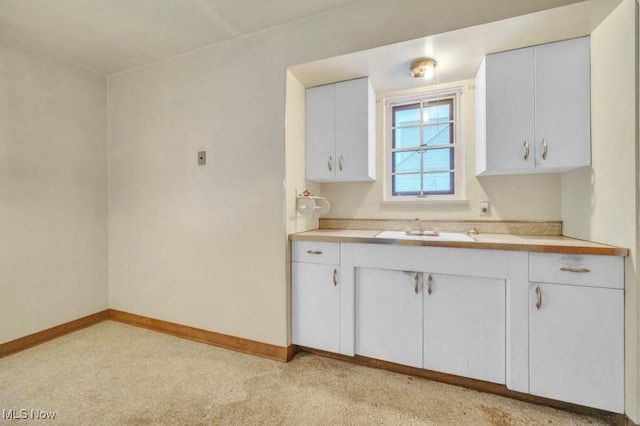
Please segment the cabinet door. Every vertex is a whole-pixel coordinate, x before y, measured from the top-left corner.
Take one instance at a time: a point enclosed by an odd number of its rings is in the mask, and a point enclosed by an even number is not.
[[[369,174],[376,162],[371,158],[375,149],[375,145],[369,142],[375,131],[372,121],[370,104],[374,101],[368,78],[365,78],[336,83],[336,181],[371,180],[374,176]]]
[[[535,100],[534,85],[534,53],[533,48],[526,48],[490,55],[486,59],[486,166],[488,170],[513,171],[533,168],[535,164],[534,159],[534,104]],[[525,143],[530,149],[527,157]]]
[[[503,384],[505,383],[505,280],[501,279],[478,278],[424,273],[424,368],[447,373]]]
[[[535,47],[535,71],[536,103],[535,107],[536,167],[556,169],[576,168],[590,165],[590,71],[589,38],[585,37]],[[546,144],[546,159],[543,158],[544,148],[543,144]]]
[[[320,182],[334,179],[336,162],[335,155],[335,134],[336,130],[335,115],[335,84],[306,89],[306,131],[305,153],[306,161],[306,175],[307,179]]]
[[[531,283],[530,288],[530,393],[537,395],[620,413],[624,410],[623,306],[623,290],[555,284]],[[537,287],[540,293],[540,308],[535,307],[538,300]]]
[[[340,294],[338,278],[338,267],[333,265],[292,262],[292,340],[294,344],[338,353],[340,336]]]
[[[422,368],[422,298],[420,278],[418,273],[418,289],[416,293],[416,273],[410,272],[363,268],[356,268],[356,354],[391,362]]]

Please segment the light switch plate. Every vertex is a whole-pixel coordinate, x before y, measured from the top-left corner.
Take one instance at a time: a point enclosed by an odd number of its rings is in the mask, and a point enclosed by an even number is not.
[[[206,165],[206,151],[199,151],[198,154],[198,165]]]
[[[480,216],[489,216],[490,214],[490,205],[489,201],[482,201],[484,202],[480,202]]]

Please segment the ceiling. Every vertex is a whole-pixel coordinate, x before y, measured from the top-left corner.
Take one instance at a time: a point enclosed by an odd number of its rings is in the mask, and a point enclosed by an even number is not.
[[[508,19],[377,48],[291,67],[290,71],[306,88],[339,81],[368,76],[376,92],[381,93],[460,81],[474,77],[484,55],[492,53],[591,34],[601,21],[619,4],[621,0],[589,0]],[[432,57],[438,62],[437,77],[429,82],[411,77],[409,71],[411,61],[423,57]]]
[[[357,3],[364,0],[160,0],[0,0],[0,32],[32,44],[105,75],[110,75],[203,47]]]
[[[0,0],[0,32],[39,47],[105,75],[110,75],[139,67],[167,58],[238,37],[371,0]],[[369,75],[378,93],[426,85],[425,81],[408,77],[409,64],[415,59],[426,56],[435,58],[438,62],[438,83],[470,79],[475,73],[483,56],[488,53],[589,34],[621,0],[580,0],[569,5],[495,22],[320,61],[291,68],[295,76],[307,87]]]

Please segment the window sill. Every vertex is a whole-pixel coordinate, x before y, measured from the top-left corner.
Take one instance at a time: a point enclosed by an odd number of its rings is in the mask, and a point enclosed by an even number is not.
[[[417,205],[440,204],[469,204],[469,200],[465,199],[422,199],[417,198],[413,199],[386,200],[380,202],[381,205],[410,205],[412,204]]]

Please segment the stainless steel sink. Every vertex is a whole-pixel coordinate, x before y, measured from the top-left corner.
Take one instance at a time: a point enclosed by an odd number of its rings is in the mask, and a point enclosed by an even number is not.
[[[382,231],[375,236],[377,238],[398,239],[407,240],[430,241],[451,241],[470,242],[477,241],[465,234],[459,233],[455,233],[441,232],[437,235],[423,235],[411,234],[401,231]]]

